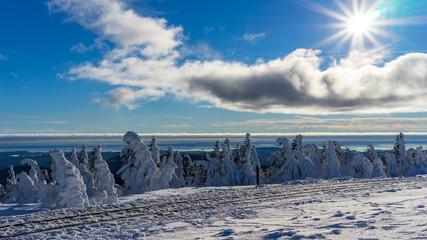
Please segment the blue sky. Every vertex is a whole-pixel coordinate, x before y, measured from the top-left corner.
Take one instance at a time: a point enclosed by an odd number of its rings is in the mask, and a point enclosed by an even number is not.
[[[427,132],[427,105],[424,97],[427,92],[427,48],[424,43],[427,36],[427,2],[422,0],[352,1],[299,1],[295,0],[235,1],[111,0],[57,0],[45,1],[3,0],[0,6],[0,134],[75,133],[121,133],[132,130],[142,133],[241,133],[380,132]]]

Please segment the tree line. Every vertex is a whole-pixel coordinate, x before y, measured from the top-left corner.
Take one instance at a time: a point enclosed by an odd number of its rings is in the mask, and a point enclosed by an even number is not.
[[[193,161],[189,155],[183,155],[169,146],[167,153],[162,155],[154,136],[148,147],[137,133],[130,131],[123,136],[127,145],[121,152],[122,165],[117,173],[124,182],[120,185],[116,184],[107,163],[102,157],[100,144],[89,153],[84,144],[79,154],[73,146],[70,158],[66,159],[62,151],[56,149],[50,152],[50,169],[41,169],[33,159],[24,159],[21,163],[30,166],[30,173],[22,172],[16,175],[11,165],[5,188],[0,184],[0,196],[5,200],[40,202],[46,207],[85,207],[93,205],[118,203],[118,195],[140,193],[168,188],[215,186],[255,185],[256,181],[256,167],[260,168],[261,183],[279,183],[296,179],[319,178],[329,179],[341,177],[366,178],[408,176],[427,173],[427,154],[421,147],[406,149],[404,134],[397,135],[393,150],[385,153],[384,157],[379,157],[374,147],[368,145],[368,157],[364,156],[361,152],[342,148],[338,142],[330,140],[324,143],[322,149],[313,144],[303,144],[301,135],[297,135],[293,141],[283,137],[277,139],[278,149],[270,154],[268,160],[270,166],[262,171],[256,148],[251,142],[250,134],[246,134],[244,144],[231,149],[229,138],[221,142],[217,141],[212,152],[203,151],[203,156]]]

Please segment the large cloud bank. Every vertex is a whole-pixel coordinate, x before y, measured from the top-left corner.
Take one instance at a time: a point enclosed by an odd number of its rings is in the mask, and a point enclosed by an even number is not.
[[[97,33],[102,40],[111,42],[114,46],[100,61],[83,63],[72,68],[66,75],[71,79],[88,79],[105,82],[117,87],[106,94],[106,98],[94,100],[105,105],[126,106],[132,110],[140,100],[156,100],[168,94],[192,102],[208,102],[216,107],[242,111],[312,114],[352,113],[381,113],[427,111],[427,106],[423,99],[427,92],[427,54],[419,53],[408,53],[385,63],[382,54],[350,52],[348,56],[337,60],[325,69],[320,67],[323,61],[319,50],[299,49],[288,55],[281,58],[250,64],[213,60],[198,61],[190,60],[182,62],[180,50],[184,48],[181,26],[169,26],[165,19],[141,16],[117,0],[52,0],[48,3],[52,12],[60,11],[67,13],[67,20],[76,22]]]

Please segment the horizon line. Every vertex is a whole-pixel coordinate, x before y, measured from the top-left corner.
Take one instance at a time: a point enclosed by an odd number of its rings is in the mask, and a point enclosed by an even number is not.
[[[285,133],[250,133],[251,136],[255,136],[260,137],[264,136],[267,137],[272,137],[296,135],[309,136],[394,136],[400,133],[404,133],[404,135],[427,135],[427,132],[404,132],[398,131],[396,132],[317,132]],[[120,133],[18,133],[14,134],[4,133],[0,133],[0,137],[108,137],[123,136],[126,134]],[[138,133],[138,135],[146,137],[148,136],[173,137],[245,137],[246,133],[190,133],[184,132],[182,133]]]

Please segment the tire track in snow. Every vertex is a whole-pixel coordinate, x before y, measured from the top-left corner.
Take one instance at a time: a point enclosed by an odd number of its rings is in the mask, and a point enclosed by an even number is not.
[[[284,185],[294,187],[304,187],[296,191],[292,189],[293,192],[285,192],[286,189],[279,190],[275,189],[272,190],[260,188],[248,188],[249,193],[242,194],[240,193],[211,198],[202,198],[138,206],[96,212],[92,212],[55,218],[44,219],[0,226],[3,234],[0,235],[0,239],[17,237],[40,233],[98,224],[157,215],[163,215],[197,209],[215,207],[223,205],[280,198],[293,198],[315,194],[325,194],[338,191],[371,189],[377,187],[389,187],[395,185],[399,185],[404,183],[426,181],[425,179],[416,178],[412,179],[382,179],[370,181],[333,184],[311,187],[308,185]],[[74,220],[70,222],[63,222],[68,220]],[[31,225],[32,229],[28,229]]]

